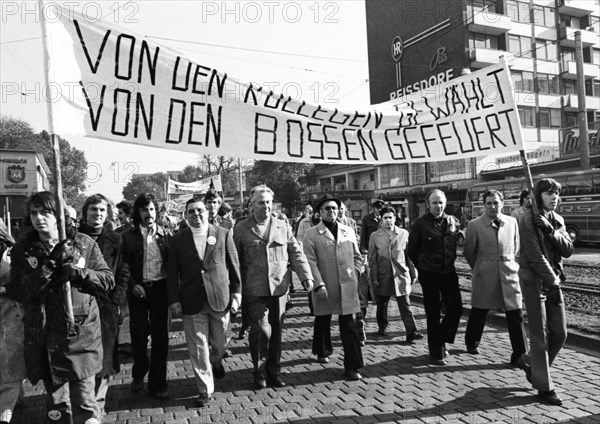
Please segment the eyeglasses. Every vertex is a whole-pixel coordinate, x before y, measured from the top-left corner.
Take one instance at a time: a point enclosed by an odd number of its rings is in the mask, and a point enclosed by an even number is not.
[[[327,211],[333,211],[339,209],[335,206],[326,206],[323,208]]]

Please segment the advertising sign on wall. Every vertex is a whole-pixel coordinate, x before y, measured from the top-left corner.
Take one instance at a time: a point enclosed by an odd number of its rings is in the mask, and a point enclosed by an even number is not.
[[[366,2],[368,49],[370,84],[370,102],[374,104],[404,97],[418,91],[435,90],[436,86],[460,76],[462,69],[468,66],[468,61],[465,51],[466,24],[464,24],[463,5],[461,1],[450,0],[442,1],[430,1],[398,0],[392,1],[374,0]]]

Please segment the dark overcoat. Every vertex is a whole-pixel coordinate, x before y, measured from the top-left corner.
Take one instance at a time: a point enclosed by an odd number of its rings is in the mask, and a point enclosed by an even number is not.
[[[126,298],[127,282],[129,278],[128,267],[123,265],[122,256],[122,239],[120,234],[105,225],[102,230],[96,241],[108,266],[111,270],[115,279],[115,285],[113,289],[107,293],[103,291],[97,294],[97,300],[100,312],[101,330],[104,355],[103,358],[103,366],[101,372],[96,376],[101,377],[108,375],[114,375],[120,371],[120,366],[117,349],[119,328],[119,309],[124,305]],[[86,229],[83,225],[79,230],[85,234]]]

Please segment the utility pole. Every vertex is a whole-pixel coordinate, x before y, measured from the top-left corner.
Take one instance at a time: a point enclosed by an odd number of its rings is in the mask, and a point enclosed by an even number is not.
[[[244,207],[243,188],[243,180],[241,159],[239,157],[238,159],[239,181],[240,197],[240,207],[243,211]]]
[[[590,169],[588,130],[585,91],[585,82],[584,77],[582,44],[580,31],[574,32],[575,38],[575,55],[577,78],[578,106],[579,143],[580,151],[580,165],[583,170],[587,170]]]
[[[533,0],[530,0],[529,5],[529,10],[531,42],[531,55],[533,63],[533,81],[535,116],[536,126],[537,142],[540,143],[541,141],[540,108],[539,103],[539,91],[537,53],[537,47],[535,35],[535,28],[536,20]]]

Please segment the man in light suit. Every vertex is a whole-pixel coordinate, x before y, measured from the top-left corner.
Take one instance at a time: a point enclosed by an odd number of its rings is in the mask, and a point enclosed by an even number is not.
[[[286,384],[281,377],[281,343],[285,308],[290,279],[286,277],[289,265],[295,271],[306,290],[311,291],[313,283],[310,268],[302,251],[294,236],[290,225],[272,215],[274,192],[265,185],[259,185],[251,190],[252,215],[243,221],[235,228],[234,241],[239,254],[242,283],[242,293],[245,299],[246,309],[250,326],[249,345],[254,368],[254,382],[257,389],[265,388],[268,382],[275,387],[284,387]]]
[[[200,394],[198,400],[199,406],[205,406],[211,399],[214,388],[213,377],[221,380],[225,375],[222,359],[226,349],[227,340],[226,333],[229,321],[229,310],[236,311],[241,302],[239,262],[231,231],[208,224],[208,210],[200,198],[192,198],[186,202],[186,217],[190,227],[174,235],[169,249],[167,283],[169,303],[172,313],[183,314],[184,329],[190,357]],[[209,342],[211,347],[209,354]]]
[[[361,312],[358,294],[358,278],[363,269],[363,262],[354,231],[348,226],[338,223],[338,211],[341,201],[330,195],[326,195],[317,202],[316,209],[321,213],[322,221],[307,231],[303,248],[315,280],[315,287],[312,293],[312,298],[315,318],[313,344],[313,353],[317,355],[317,360],[322,363],[328,362],[327,358],[332,352],[330,328],[332,314],[337,314],[344,353],[344,362],[345,376],[350,380],[358,380],[362,378],[358,371],[363,365],[363,360],[358,333],[355,330],[354,314]]]
[[[501,213],[503,205],[503,194],[496,190],[488,190],[483,195],[485,213],[468,223],[463,254],[473,271],[472,283],[471,310],[465,336],[467,351],[472,354],[479,354],[479,347],[489,309],[505,309],[509,335],[512,348],[511,363],[516,366],[522,354],[526,352],[526,333],[523,320],[522,307],[522,297],[518,276],[519,268],[518,261],[520,240],[517,220]]]

